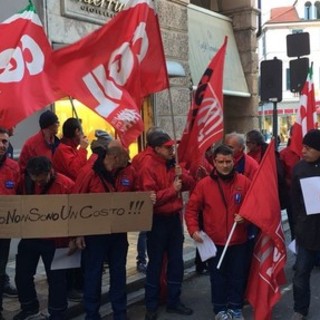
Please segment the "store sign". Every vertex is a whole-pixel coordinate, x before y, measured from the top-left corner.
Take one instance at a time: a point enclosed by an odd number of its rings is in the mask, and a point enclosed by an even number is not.
[[[100,24],[104,24],[106,21],[114,16],[124,8],[128,0],[61,0],[61,5],[62,15],[68,17],[80,20],[84,20]]]

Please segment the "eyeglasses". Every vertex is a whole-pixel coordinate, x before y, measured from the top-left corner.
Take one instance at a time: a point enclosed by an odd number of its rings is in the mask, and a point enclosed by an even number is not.
[[[1,140],[2,144],[6,144],[10,141],[6,139],[1,139],[0,142]]]

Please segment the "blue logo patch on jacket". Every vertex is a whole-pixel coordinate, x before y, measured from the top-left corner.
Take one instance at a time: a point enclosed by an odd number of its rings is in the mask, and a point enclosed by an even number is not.
[[[14,181],[10,180],[6,180],[8,181],[5,181],[5,188],[9,189],[13,189],[15,185]]]
[[[242,197],[241,193],[236,193],[234,196],[234,200],[236,204],[240,204],[241,203]]]
[[[122,184],[120,185],[126,186],[130,186],[130,180],[126,178],[122,178],[124,179],[121,179],[120,183]]]

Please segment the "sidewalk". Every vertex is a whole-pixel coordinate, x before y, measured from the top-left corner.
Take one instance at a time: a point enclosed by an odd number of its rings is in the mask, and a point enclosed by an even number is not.
[[[144,285],[145,275],[136,271],[136,249],[138,233],[130,232],[128,236],[129,247],[127,259],[127,284],[128,306],[144,299]],[[47,284],[45,272],[42,263],[40,261],[35,280],[38,297],[43,314],[47,314]],[[195,250],[193,241],[185,230],[184,254],[185,270],[184,278],[189,278],[195,274],[194,264]],[[102,317],[105,317],[112,312],[110,305],[108,302],[108,294],[109,275],[108,270],[103,274],[102,285],[102,305],[100,311]],[[17,299],[4,298],[4,310],[3,315],[6,320],[11,320],[15,314],[19,311],[20,305]],[[84,319],[82,303],[69,302],[68,314],[70,319],[75,320],[82,320]],[[10,260],[7,270],[10,276],[11,281],[14,281],[15,265],[15,260]],[[282,214],[283,227],[285,232],[289,230],[286,213],[284,210]]]
[[[129,247],[127,259],[127,282],[128,304],[129,305],[142,299],[144,292],[144,283],[145,275],[136,271],[136,258],[137,252],[136,248],[137,244],[138,233],[132,231],[128,236]],[[48,291],[45,271],[43,265],[40,261],[35,279],[36,288],[41,308],[43,313],[47,314],[47,297]],[[4,307],[3,315],[6,320],[11,320],[16,313],[20,310],[20,305],[18,299],[4,298],[3,309]],[[185,231],[184,255],[185,267],[187,268],[193,265],[195,254],[195,250],[193,245],[193,241]],[[108,315],[111,311],[107,296],[109,280],[108,268],[103,275],[102,288],[102,301],[103,305],[101,308],[101,312],[102,316]],[[69,302],[69,309],[68,311],[70,319],[83,319],[83,308],[81,303]],[[8,264],[7,271],[9,274],[11,281],[14,282],[15,268],[15,262],[13,259],[14,255],[11,255],[11,259]]]

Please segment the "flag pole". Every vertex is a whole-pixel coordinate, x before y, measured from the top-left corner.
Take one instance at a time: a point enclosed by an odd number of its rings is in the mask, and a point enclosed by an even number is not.
[[[236,223],[235,221],[230,232],[227,240],[225,245],[221,256],[217,265],[217,269],[220,269],[221,265],[225,255],[230,242],[234,232],[237,225],[237,221]]]
[[[73,112],[74,113],[77,120],[79,120],[79,118],[74,104],[73,100],[71,96],[67,96],[69,97],[69,100],[71,104]]]
[[[177,146],[176,129],[174,119],[172,96],[170,87],[169,85],[168,92],[169,100],[170,110],[171,118],[173,133],[173,137],[175,144],[175,151],[176,149],[175,156],[176,164],[179,164],[178,154],[177,150]]]

